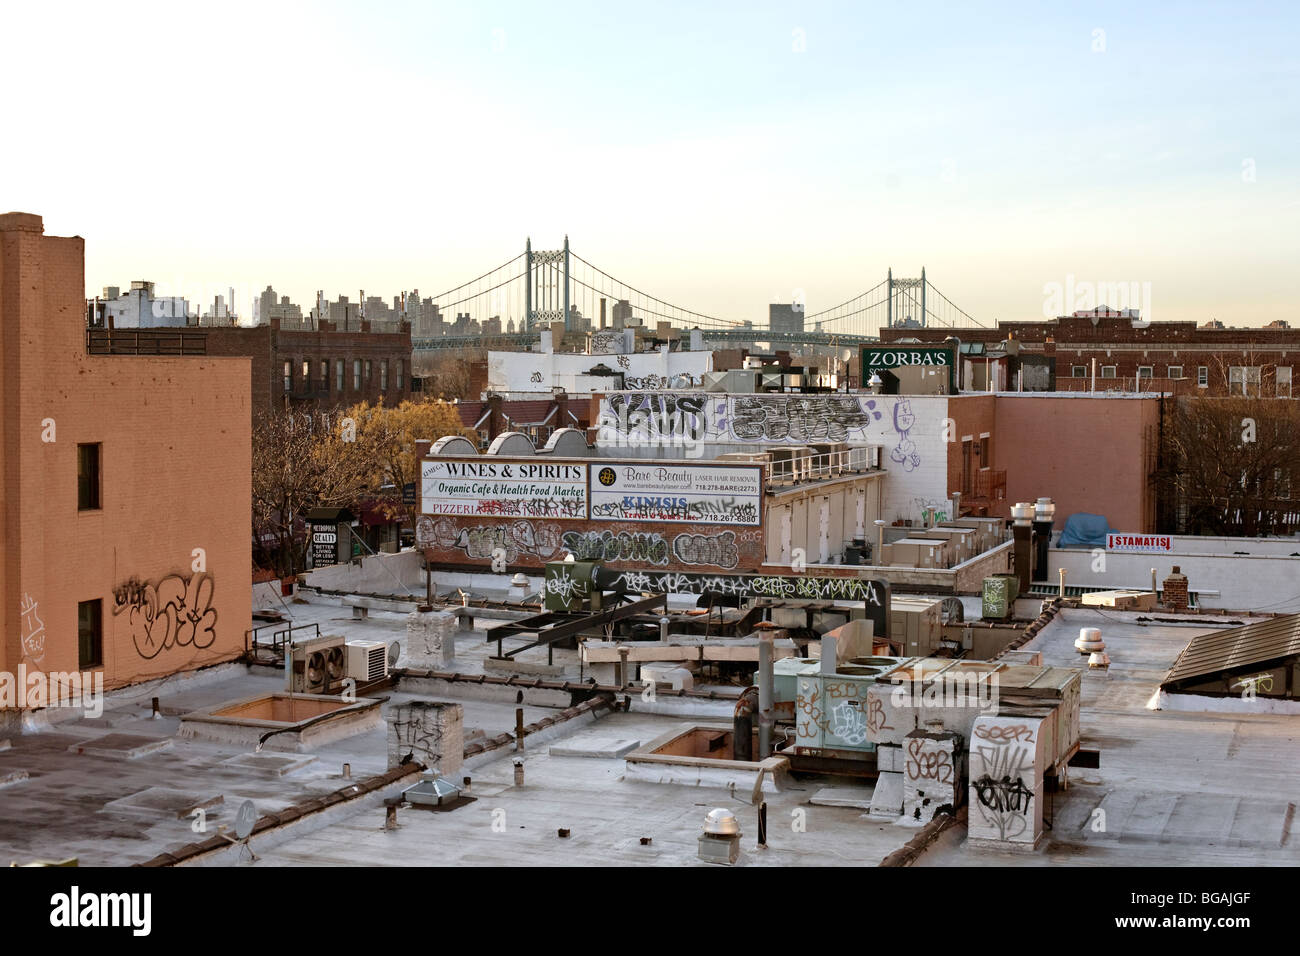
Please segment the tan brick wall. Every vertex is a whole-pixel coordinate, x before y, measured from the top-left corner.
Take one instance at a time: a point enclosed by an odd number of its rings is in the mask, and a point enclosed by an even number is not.
[[[3,638],[0,642],[0,669],[78,670],[77,602],[97,599],[103,602],[103,674],[109,688],[238,657],[250,620],[251,558],[250,548],[251,468],[249,362],[248,358],[90,357],[84,353],[84,240],[15,231],[13,219],[0,216],[0,390],[5,406],[0,472],[4,550],[0,580]],[[77,444],[102,443],[100,511],[77,511]],[[28,640],[35,620],[43,626],[44,643]],[[195,572],[195,549],[203,549],[204,572]],[[46,420],[53,420],[53,442],[43,440]]]

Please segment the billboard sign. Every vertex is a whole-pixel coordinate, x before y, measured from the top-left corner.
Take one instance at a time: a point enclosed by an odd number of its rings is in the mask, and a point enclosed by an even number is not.
[[[422,462],[421,483],[421,512],[428,515],[573,519],[585,519],[587,515],[587,464],[495,459],[484,457],[476,459],[429,458]]]
[[[954,348],[950,346],[934,346],[875,343],[861,347],[861,381],[864,387],[874,373],[890,371],[903,367],[918,366],[948,368],[950,391],[956,392],[956,364]]]
[[[762,518],[762,488],[761,467],[751,465],[715,465],[645,462],[593,464],[590,473],[591,518],[635,522],[689,523],[758,527]]]

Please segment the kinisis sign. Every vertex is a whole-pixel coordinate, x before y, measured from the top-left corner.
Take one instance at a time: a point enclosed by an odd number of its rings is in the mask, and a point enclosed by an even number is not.
[[[861,352],[861,382],[864,388],[873,374],[890,372],[900,368],[917,366],[944,367],[948,369],[950,392],[956,393],[956,356],[953,346],[937,346],[872,344],[863,346]]]

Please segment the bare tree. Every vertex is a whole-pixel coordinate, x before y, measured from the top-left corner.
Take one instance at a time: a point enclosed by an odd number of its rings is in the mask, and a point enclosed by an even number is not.
[[[1202,534],[1255,536],[1290,532],[1296,507],[1292,497],[1292,479],[1300,473],[1300,406],[1287,399],[1236,396],[1224,398],[1188,397],[1171,400],[1166,406],[1159,487],[1168,515],[1170,508],[1177,513],[1173,530]]]
[[[371,479],[371,465],[364,446],[356,440],[357,430],[349,420],[320,411],[290,411],[274,410],[256,415],[253,427],[253,529],[259,543],[264,535],[273,536],[277,543],[270,560],[280,574],[293,574],[305,565],[305,554],[295,535],[311,509],[319,507],[350,507]]]

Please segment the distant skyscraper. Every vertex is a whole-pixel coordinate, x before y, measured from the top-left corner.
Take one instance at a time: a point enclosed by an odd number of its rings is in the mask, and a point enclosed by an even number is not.
[[[788,333],[804,331],[804,310],[802,304],[769,304],[769,327],[771,331]]]

